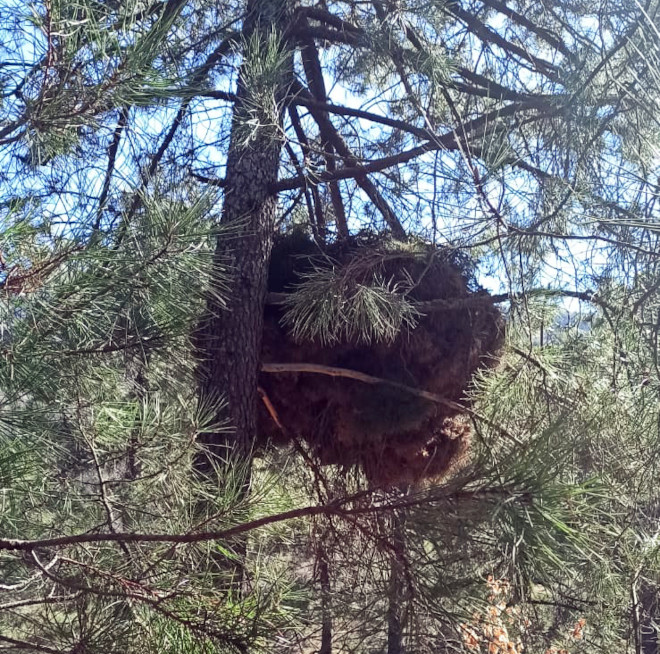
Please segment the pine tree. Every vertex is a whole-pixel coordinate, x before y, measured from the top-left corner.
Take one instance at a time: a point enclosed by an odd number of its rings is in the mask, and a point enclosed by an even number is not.
[[[12,652],[179,651],[325,651],[520,651],[518,640],[529,651],[652,651],[658,577],[656,459],[658,450],[657,361],[657,4],[650,2],[417,1],[170,0],[152,3],[47,0],[29,7],[7,2],[0,9],[4,33],[2,62],[0,291],[2,298],[0,477],[2,481],[0,642]],[[259,392],[264,312],[284,306],[285,326],[302,341],[387,343],[429,314],[441,321],[457,309],[445,300],[415,300],[417,281],[385,276],[384,258],[425,252],[441,245],[466,267],[466,276],[495,287],[490,303],[504,307],[508,340],[499,366],[479,374],[465,410],[473,432],[470,459],[435,484],[375,489],[354,466],[348,474],[320,463],[303,443],[256,458],[258,409],[270,399]],[[271,249],[281,234],[301,236],[316,257],[297,287],[266,294]],[[394,419],[385,408],[411,384],[391,379],[370,409],[383,423]],[[333,256],[348,245],[363,244],[361,258]],[[485,300],[477,293],[461,301],[475,313]]]

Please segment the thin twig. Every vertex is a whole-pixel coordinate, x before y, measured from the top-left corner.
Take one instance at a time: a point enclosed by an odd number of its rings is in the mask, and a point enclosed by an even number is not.
[[[265,390],[260,386],[258,386],[257,390],[269,414],[277,426],[282,432],[287,433],[279,418],[277,411],[271,401]]]
[[[461,412],[465,410],[464,406],[435,394],[386,379],[366,374],[355,370],[344,368],[311,363],[262,363],[261,371],[268,373],[291,373],[300,372],[347,378],[370,384],[384,384],[395,387],[433,402]]]

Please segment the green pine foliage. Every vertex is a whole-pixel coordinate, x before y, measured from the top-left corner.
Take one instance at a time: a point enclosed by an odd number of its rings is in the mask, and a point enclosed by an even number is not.
[[[302,274],[302,281],[286,299],[284,321],[295,338],[330,344],[342,341],[351,341],[368,343],[374,341],[393,341],[402,330],[414,328],[417,311],[410,301],[406,299],[405,290],[400,283],[382,279],[376,274],[367,282],[355,282],[349,274],[339,272],[332,267],[319,266],[311,272]]]
[[[43,1],[27,4],[0,2],[0,471],[0,648],[9,652],[96,653],[353,652],[652,653],[660,603],[658,337],[660,318],[657,193],[658,3],[398,0],[297,2],[286,30],[245,37],[246,10],[269,13],[273,0]],[[244,234],[221,220],[228,143],[253,147],[256,133],[283,143],[278,180],[253,202],[277,203],[277,233],[301,230],[312,261],[295,283],[274,284],[285,309],[282,327],[306,346],[372,345],[410,337],[422,315],[445,321],[451,311],[412,300],[417,279],[385,273],[398,254],[442,250],[467,266],[471,293],[481,283],[491,289],[506,318],[506,342],[498,360],[478,374],[463,401],[471,433],[469,452],[444,477],[392,488],[372,486],[357,469],[319,461],[290,424],[278,425],[290,446],[265,445],[246,458],[207,448],[209,434],[230,444],[236,435],[223,394],[200,396],[200,318],[209,308],[224,316],[237,285],[251,283],[235,257]],[[362,416],[385,441],[408,419],[436,406],[387,386],[365,399]],[[323,254],[349,240],[388,232],[388,248],[364,247],[348,262]],[[263,385],[255,411],[279,420]],[[234,112],[239,71],[246,88]],[[270,244],[259,249],[265,279]],[[235,192],[254,186],[245,170]],[[211,461],[215,470],[200,472],[200,460]]]

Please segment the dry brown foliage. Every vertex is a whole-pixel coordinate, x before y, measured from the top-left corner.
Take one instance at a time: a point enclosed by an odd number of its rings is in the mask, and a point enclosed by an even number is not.
[[[323,465],[360,466],[372,484],[386,486],[445,476],[467,453],[472,428],[457,407],[427,400],[403,389],[403,385],[431,393],[452,402],[463,401],[476,370],[494,364],[503,339],[503,321],[499,310],[488,301],[422,314],[414,328],[404,328],[392,342],[360,342],[345,340],[331,344],[295,339],[283,323],[283,307],[276,305],[266,306],[262,359],[264,363],[314,364],[364,373],[394,383],[366,384],[355,379],[302,372],[272,375],[263,372],[260,380],[263,402],[260,408],[259,431],[262,443],[284,444],[299,439],[307,443]],[[477,294],[487,300],[487,292],[475,288],[465,266],[440,248],[429,246],[394,249],[377,241],[364,245],[330,245],[323,254],[351,281],[364,284],[377,277],[406,287],[408,300],[413,303],[467,298]],[[310,267],[310,242],[301,241],[297,252],[290,242],[274,249],[270,291],[290,291]]]

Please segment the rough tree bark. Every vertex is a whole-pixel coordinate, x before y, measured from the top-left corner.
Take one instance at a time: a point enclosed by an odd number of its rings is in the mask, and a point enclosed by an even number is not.
[[[286,45],[282,37],[291,17],[295,0],[248,0],[243,31],[246,49],[259,44],[259,57],[274,43],[278,43],[285,64],[275,68],[269,81],[275,103],[270,107],[256,107],[260,120],[258,126],[246,126],[246,115],[254,116],[255,104],[254,83],[263,85],[264,80],[253,80],[246,53],[239,75],[226,170],[223,212],[220,225],[230,228],[218,239],[214,263],[215,269],[229,269],[232,280],[228,307],[220,306],[212,288],[208,298],[207,308],[198,333],[200,399],[206,403],[217,403],[220,397],[226,398],[233,431],[229,434],[211,428],[202,438],[207,454],[198,459],[197,466],[202,473],[210,473],[213,463],[226,459],[229,453],[249,466],[250,453],[256,434],[257,377],[259,371],[264,301],[266,296],[267,270],[275,228],[277,199],[270,189],[277,179],[282,145],[282,102],[291,79],[291,55],[285,55]]]

